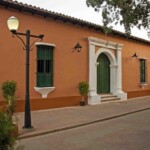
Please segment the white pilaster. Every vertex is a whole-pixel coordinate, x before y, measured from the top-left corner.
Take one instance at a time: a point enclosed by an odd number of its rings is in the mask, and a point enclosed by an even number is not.
[[[117,79],[116,75],[117,65],[110,65],[110,74],[111,72],[110,79],[110,83],[111,81],[110,88],[110,92],[114,94],[115,96],[116,92],[115,94],[116,90],[116,86],[117,87],[116,83]]]
[[[121,100],[126,100],[127,98],[127,93],[124,93],[122,90],[122,47],[119,47],[118,43],[117,45],[117,66],[118,64],[117,71],[117,87],[116,94],[119,95],[117,96],[121,98]]]
[[[117,50],[117,65],[118,63],[117,72],[117,92],[122,92],[122,51],[118,49]]]
[[[97,84],[97,78],[96,80],[97,76],[96,71],[97,67],[95,59],[95,45],[94,45],[90,43],[89,44],[89,89],[88,100],[88,104],[92,105],[97,104],[101,103],[100,102],[100,97],[97,93],[97,88],[96,90]]]

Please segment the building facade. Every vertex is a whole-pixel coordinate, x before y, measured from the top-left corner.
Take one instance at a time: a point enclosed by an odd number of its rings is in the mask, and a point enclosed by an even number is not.
[[[150,42],[143,39],[131,36],[127,37],[123,33],[113,30],[109,35],[105,35],[102,27],[85,21],[52,12],[20,3],[9,0],[4,0],[0,2],[0,13],[2,14],[0,18],[0,32],[1,36],[0,45],[1,56],[0,61],[0,85],[3,81],[10,80],[15,80],[17,83],[17,102],[16,111],[24,111],[25,79],[25,51],[22,44],[17,37],[13,37],[7,27],[7,21],[9,17],[14,16],[19,19],[20,22],[18,31],[23,32],[30,28],[31,34],[44,34],[44,37],[42,41],[39,40],[35,42],[35,38],[30,40],[32,46],[30,53],[30,87],[31,109],[34,110],[70,106],[78,106],[81,98],[78,89],[78,83],[82,81],[87,81],[89,85],[88,104],[93,105],[101,103],[102,94],[109,93],[118,97],[122,100],[125,100],[132,97],[145,96],[150,94],[150,69],[149,65],[150,53]],[[77,52],[72,48],[79,42],[82,46],[81,52]],[[3,104],[3,97],[1,92],[0,95],[0,104]],[[131,56],[138,56],[139,57],[133,57]]]

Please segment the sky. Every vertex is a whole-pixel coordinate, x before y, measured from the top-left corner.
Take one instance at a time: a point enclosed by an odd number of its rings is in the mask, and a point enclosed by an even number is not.
[[[100,13],[94,11],[94,9],[90,7],[87,7],[86,2],[86,0],[17,0],[18,2],[22,2],[22,3],[31,5],[46,9],[50,11],[52,11],[60,13],[73,17],[77,18],[94,23],[100,25],[102,25],[102,17]],[[148,40],[150,40],[147,35],[147,31],[143,29],[140,30],[136,28],[135,28],[133,29],[132,30],[132,35],[138,37]],[[114,26],[114,29],[119,31],[124,32],[124,28],[122,26],[116,25],[118,26]]]

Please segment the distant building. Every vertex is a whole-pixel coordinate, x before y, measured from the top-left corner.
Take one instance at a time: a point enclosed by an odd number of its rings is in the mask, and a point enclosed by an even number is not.
[[[150,95],[150,61],[149,63],[150,55],[150,42],[143,39],[131,36],[127,38],[125,34],[118,31],[113,30],[109,35],[105,35],[103,31],[103,27],[89,22],[67,16],[24,4],[9,0],[0,1],[0,36],[1,34],[0,42],[0,84],[6,80],[15,80],[18,86],[17,93],[17,104],[16,111],[24,111],[25,79],[25,50],[23,50],[23,44],[15,37],[13,37],[7,27],[7,19],[12,16],[18,17],[20,24],[18,31],[23,32],[30,28],[32,34],[45,34],[43,41],[38,41],[32,46],[30,54],[30,86],[31,108],[33,110],[45,109],[69,106],[78,106],[81,98],[78,89],[78,83],[82,81],[87,81],[89,85],[88,104],[92,105],[101,103],[104,94],[111,94],[122,100],[129,98]],[[82,47],[81,52],[77,52],[73,47],[79,42]],[[3,103],[2,93],[0,93],[0,103]],[[33,41],[36,39],[31,39],[31,45]]]

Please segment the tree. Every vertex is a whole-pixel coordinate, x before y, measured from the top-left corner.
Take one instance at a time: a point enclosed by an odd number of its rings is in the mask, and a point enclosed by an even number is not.
[[[124,25],[125,31],[128,35],[129,34],[131,33],[131,29],[135,26],[140,29],[142,26],[144,29],[148,29],[148,21],[147,16],[148,18],[148,13],[150,13],[150,1],[148,0],[86,0],[86,2],[87,6],[92,7],[96,10],[94,11],[102,11],[103,23],[104,27],[106,27],[106,28],[112,23],[116,24],[115,25],[119,23],[120,25]]]

